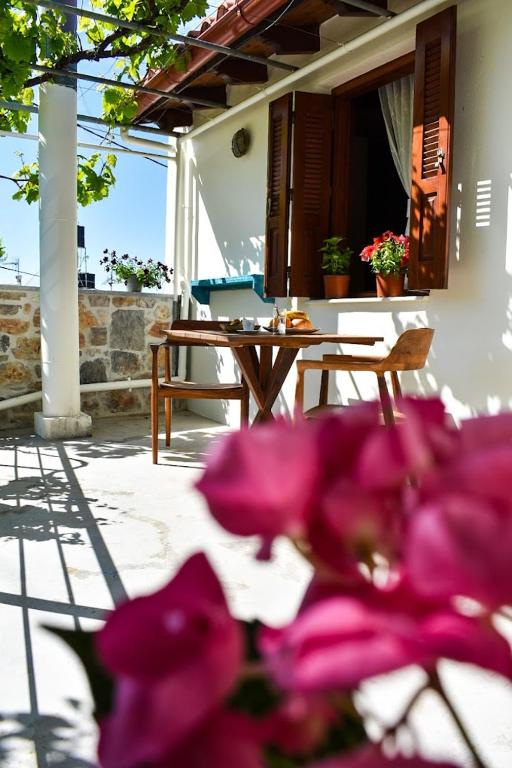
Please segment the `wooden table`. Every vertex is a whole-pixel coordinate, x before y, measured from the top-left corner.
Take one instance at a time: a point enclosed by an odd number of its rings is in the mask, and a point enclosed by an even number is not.
[[[271,409],[295,360],[300,349],[325,343],[366,345],[373,346],[376,342],[383,341],[382,336],[353,336],[324,333],[293,333],[282,335],[262,331],[255,333],[231,333],[219,331],[187,330],[174,330],[170,329],[165,331],[168,342],[180,345],[202,345],[231,348],[258,408],[258,412],[253,423],[273,419]],[[274,362],[273,347],[279,348]],[[255,347],[260,347],[259,357]]]

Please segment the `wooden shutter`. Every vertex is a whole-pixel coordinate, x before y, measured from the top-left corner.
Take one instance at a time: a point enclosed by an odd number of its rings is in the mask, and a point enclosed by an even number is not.
[[[452,6],[418,25],[416,40],[415,81],[412,162],[412,171],[409,284],[410,288],[447,288],[449,235],[448,233],[454,103],[455,53],[456,25],[456,7]]]
[[[323,297],[323,286],[320,248],[325,238],[329,236],[332,139],[332,97],[328,95],[296,92],[294,112],[293,163],[293,184],[291,210],[291,251],[290,296]]]
[[[265,281],[264,288],[266,296],[287,296],[288,239],[289,219],[290,171],[291,162],[292,94],[288,93],[271,103],[269,107],[269,128],[267,182],[267,204],[265,248]]]

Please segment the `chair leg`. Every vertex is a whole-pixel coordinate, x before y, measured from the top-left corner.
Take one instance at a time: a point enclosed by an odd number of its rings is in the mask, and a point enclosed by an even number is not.
[[[168,448],[170,445],[171,424],[172,410],[172,398],[166,397],[164,401],[165,407],[165,444]]]
[[[392,404],[385,378],[384,373],[377,373],[378,384],[382,410],[384,422],[386,426],[392,426],[395,422]]]
[[[158,464],[158,393],[157,389],[153,384],[151,390],[151,433],[152,455],[153,464]]]
[[[397,371],[391,371],[391,376],[393,396],[395,403],[397,407],[402,397],[402,393],[398,375]]]
[[[319,398],[319,406],[323,406],[327,405],[328,401],[329,374],[329,370],[323,370],[321,373],[321,382]]]
[[[304,410],[304,371],[297,368],[297,375],[295,395],[295,408],[296,412],[302,414]]]

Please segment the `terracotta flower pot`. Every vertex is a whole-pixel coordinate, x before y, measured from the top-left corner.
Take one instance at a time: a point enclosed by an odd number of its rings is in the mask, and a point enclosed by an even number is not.
[[[397,274],[384,275],[380,274],[376,274],[377,297],[394,297],[403,295],[404,291],[404,273]]]
[[[348,296],[349,291],[350,275],[338,275],[324,275],[324,292],[326,298],[344,298]]]

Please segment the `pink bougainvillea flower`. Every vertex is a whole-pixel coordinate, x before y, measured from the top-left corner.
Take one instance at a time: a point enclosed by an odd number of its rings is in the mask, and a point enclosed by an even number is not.
[[[415,587],[421,594],[432,597],[468,596],[493,609],[505,604],[512,604],[512,511],[478,498],[472,494],[450,493],[429,501],[414,512],[407,538],[406,549],[406,560],[411,579]]]
[[[359,594],[332,596],[308,604],[293,622],[283,629],[263,629],[259,643],[271,675],[280,687],[286,690],[316,693],[355,688],[362,680],[413,664],[417,664],[429,669],[442,657],[472,663],[512,677],[512,658],[509,644],[488,623],[477,618],[460,615],[446,604],[422,601],[401,581],[384,590],[369,585],[359,590]]]
[[[510,481],[510,470],[512,466],[512,414],[464,421],[451,451],[445,455],[445,461],[425,478],[420,491],[420,499],[411,517],[405,548],[405,557],[410,576],[416,590],[429,597],[467,596],[475,599],[491,609],[512,603],[512,485]]]
[[[193,733],[160,763],[152,768],[264,768],[261,743],[260,729],[250,718],[235,712],[220,711],[207,720],[200,728]]]
[[[138,598],[119,607],[112,615],[97,636],[97,651],[102,664],[115,679],[115,692],[113,710],[102,722],[99,752],[103,768],[129,768],[158,762],[203,722],[208,715],[216,709],[232,688],[240,670],[243,648],[241,630],[230,614],[219,581],[204,555],[198,554],[191,557],[164,588],[149,596]]]
[[[299,694],[291,694],[277,709],[268,716],[264,724],[265,742],[275,747],[285,754],[296,756],[311,754],[316,747],[323,742],[330,726],[335,722],[337,715],[336,709],[321,696],[307,696]]]
[[[304,534],[307,519],[318,493],[319,469],[318,456],[313,431],[307,423],[294,424],[282,419],[248,430],[244,430],[231,434],[219,441],[207,464],[206,470],[196,486],[206,499],[213,517],[228,531],[241,536],[258,535],[269,541],[277,535],[299,536]]]
[[[402,755],[398,755],[391,757],[384,755],[378,746],[371,744],[350,753],[328,758],[319,762],[309,765],[308,768],[457,768],[453,763],[441,762],[434,762],[418,756],[407,757]]]

